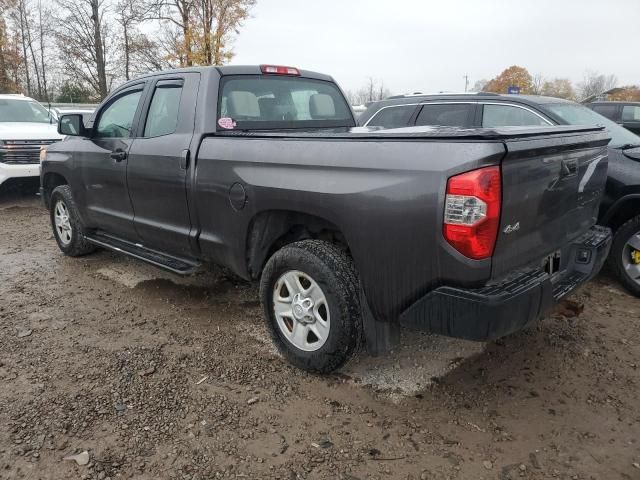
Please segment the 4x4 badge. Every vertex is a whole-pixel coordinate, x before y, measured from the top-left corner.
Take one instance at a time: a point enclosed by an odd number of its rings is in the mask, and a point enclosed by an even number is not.
[[[512,225],[508,225],[503,229],[503,233],[508,234],[510,234],[519,230],[520,229],[520,225],[519,222],[516,222],[516,223]]]

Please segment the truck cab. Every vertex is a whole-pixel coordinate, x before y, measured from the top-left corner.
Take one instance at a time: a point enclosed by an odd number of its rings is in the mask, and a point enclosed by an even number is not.
[[[22,95],[2,94],[0,98],[0,186],[8,180],[18,178],[38,178],[40,171],[40,149],[61,140],[64,136],[57,132],[57,118],[36,100]]]

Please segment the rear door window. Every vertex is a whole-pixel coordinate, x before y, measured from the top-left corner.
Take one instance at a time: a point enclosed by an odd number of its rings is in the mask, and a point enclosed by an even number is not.
[[[436,126],[472,127],[473,118],[475,110],[475,104],[446,103],[448,104],[424,104],[416,120],[416,125],[423,126],[427,125]]]
[[[491,104],[483,106],[483,111],[482,126],[487,128],[513,126],[549,126],[551,123],[534,113],[523,108],[509,105],[495,105]]]
[[[175,132],[178,120],[180,102],[182,91],[182,83],[173,81],[164,83],[159,82],[155,89],[148,113],[144,133],[144,137],[155,137],[170,134]]]
[[[346,127],[356,126],[350,108],[338,87],[331,82],[300,77],[268,75],[239,75],[223,77],[218,112],[218,130],[235,129],[245,130],[286,128],[291,129],[299,128]]]
[[[371,126],[389,128],[400,128],[409,126],[409,122],[417,107],[416,105],[403,105],[401,106],[392,106],[384,108],[379,111],[367,122],[367,126]]]

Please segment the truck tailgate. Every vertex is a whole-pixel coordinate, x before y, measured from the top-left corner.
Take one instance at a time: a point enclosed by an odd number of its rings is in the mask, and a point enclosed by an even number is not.
[[[520,267],[542,263],[546,257],[560,251],[574,239],[584,233],[596,222],[599,205],[607,177],[607,152],[608,136],[599,130],[583,131],[547,135],[535,138],[509,139],[504,141],[507,152],[502,162],[502,215],[492,265],[492,278],[498,279]]]

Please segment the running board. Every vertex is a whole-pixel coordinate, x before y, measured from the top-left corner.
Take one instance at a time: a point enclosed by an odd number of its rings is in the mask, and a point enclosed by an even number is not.
[[[164,253],[149,249],[139,244],[135,244],[112,236],[101,232],[95,232],[89,235],[85,235],[85,239],[91,243],[113,251],[119,252],[179,275],[190,275],[200,268],[201,264],[193,261],[168,255]]]

